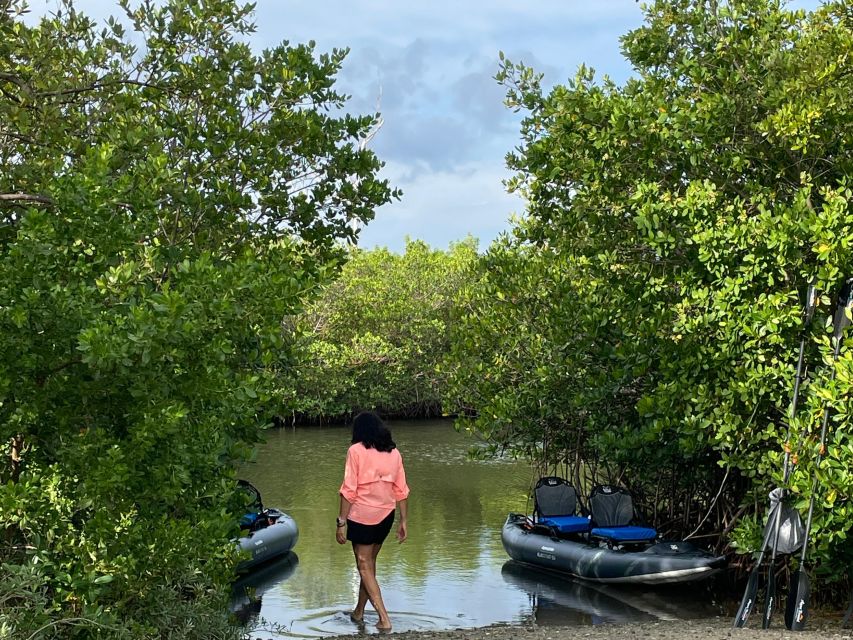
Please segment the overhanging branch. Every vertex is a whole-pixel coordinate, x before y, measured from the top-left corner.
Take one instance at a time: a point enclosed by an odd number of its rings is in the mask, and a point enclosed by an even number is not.
[[[19,192],[17,193],[0,193],[0,202],[30,202],[48,205],[53,205],[54,201],[50,198],[46,196],[35,194],[30,194]]]

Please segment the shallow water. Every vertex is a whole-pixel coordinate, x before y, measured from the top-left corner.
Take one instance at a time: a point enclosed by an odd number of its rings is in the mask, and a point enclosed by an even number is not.
[[[537,624],[585,625],[609,622],[696,618],[718,613],[701,587],[660,590],[613,588],[571,581],[510,562],[500,543],[500,529],[509,511],[529,511],[527,494],[533,479],[529,465],[512,461],[472,461],[466,456],[472,440],[454,431],[449,421],[392,422],[392,433],[402,453],[411,490],[408,540],[400,546],[391,533],[377,561],[377,576],[396,631],[452,629],[536,620]],[[357,595],[359,581],[350,546],[335,543],[335,519],[349,431],[343,427],[281,429],[270,433],[257,458],[241,475],[259,487],[266,506],[275,506],[293,515],[301,533],[294,553],[254,572],[237,583],[231,609],[255,629],[255,637],[317,637],[352,633],[361,630],[348,617]],[[361,631],[370,634],[377,619],[369,605]],[[246,595],[246,586],[254,596],[253,602]]]

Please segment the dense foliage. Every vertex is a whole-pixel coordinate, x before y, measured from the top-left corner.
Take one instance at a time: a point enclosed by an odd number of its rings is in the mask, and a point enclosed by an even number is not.
[[[284,378],[283,404],[291,408],[293,419],[316,421],[342,418],[360,410],[378,410],[385,416],[407,417],[440,415],[446,377],[439,367],[449,348],[449,319],[456,294],[468,277],[470,268],[477,256],[476,242],[470,240],[452,245],[447,251],[436,250],[419,241],[408,241],[403,255],[385,249],[353,250],[338,278],[329,284],[297,320],[300,336],[292,378]]]
[[[806,283],[814,277],[822,294],[815,323],[808,328],[807,359],[811,369],[800,411],[792,426],[797,465],[789,484],[803,508],[810,492],[822,407],[832,406],[828,457],[817,473],[821,481],[813,539],[824,569],[842,574],[852,556],[846,537],[853,520],[853,440],[849,431],[853,353],[845,347],[831,385],[827,321],[843,276],[853,274],[851,184],[853,131],[853,13],[848,2],[831,3],[810,14],[787,11],[775,0],[661,0],[646,7],[646,24],[622,37],[623,50],[636,74],[621,87],[583,67],[572,81],[545,93],[534,70],[505,60],[500,74],[511,106],[525,111],[522,147],[508,158],[517,175],[510,185],[530,199],[526,217],[485,254],[478,280],[464,291],[464,309],[455,327],[453,396],[473,417],[465,423],[499,447],[521,448],[552,462],[569,461],[581,486],[597,480],[622,481],[641,493],[647,511],[665,531],[687,533],[699,526],[707,536],[733,536],[741,548],[754,548],[767,491],[781,481],[781,465]]]
[[[292,339],[280,328],[341,260],[340,239],[356,239],[355,229],[394,194],[376,175],[381,163],[359,144],[375,118],[338,115],[344,99],[332,86],[346,52],[316,55],[312,46],[281,44],[256,55],[244,41],[252,29],[251,8],[228,0],[175,0],[133,8],[122,2],[130,32],[113,20],[103,30],[63,1],[55,15],[28,26],[22,0],[0,0],[0,479],[0,637],[205,637],[225,633],[217,588],[232,572],[235,499],[232,466],[259,437],[278,370],[290,362]]]

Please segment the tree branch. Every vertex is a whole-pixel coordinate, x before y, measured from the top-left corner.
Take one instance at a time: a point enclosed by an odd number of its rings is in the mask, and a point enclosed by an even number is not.
[[[6,201],[15,202],[33,202],[48,205],[53,205],[54,201],[49,197],[41,195],[18,192],[19,193],[0,193],[0,202]]]
[[[29,86],[23,79],[18,76],[14,74],[4,72],[0,72],[0,81],[4,81],[12,83],[16,85],[20,88],[24,90],[28,93],[31,93]]]

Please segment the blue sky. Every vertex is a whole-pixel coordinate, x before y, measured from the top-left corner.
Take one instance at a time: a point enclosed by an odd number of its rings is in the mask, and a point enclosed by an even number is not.
[[[501,181],[509,176],[504,158],[519,142],[519,116],[503,106],[504,91],[494,80],[501,50],[513,61],[523,61],[545,74],[547,84],[565,81],[583,61],[621,82],[630,72],[619,51],[619,35],[642,23],[642,10],[634,0],[559,1],[555,0],[392,2],[386,0],[309,3],[287,0],[258,3],[259,35],[270,42],[277,36],[297,40],[314,39],[320,48],[345,45],[352,49],[340,79],[340,87],[353,96],[352,108],[368,112],[374,109],[380,96],[384,124],[371,146],[386,163],[383,174],[404,191],[402,200],[380,208],[374,221],[362,232],[361,246],[382,245],[400,251],[406,236],[422,239],[439,249],[470,234],[478,238],[482,249],[509,224],[510,214],[523,212],[524,202],[517,196],[507,194]],[[281,29],[266,28],[278,20]]]
[[[352,96],[350,111],[373,113],[379,104],[385,123],[370,145],[386,163],[382,175],[403,191],[402,199],[379,208],[375,219],[363,230],[359,244],[364,247],[384,246],[399,252],[407,237],[422,239],[439,249],[470,234],[479,239],[481,249],[509,226],[510,215],[523,213],[524,201],[506,193],[501,181],[509,176],[503,157],[519,143],[519,116],[503,107],[504,90],[494,81],[500,50],[512,61],[523,61],[545,75],[546,86],[564,82],[583,63],[622,84],[632,71],[620,53],[619,36],[643,23],[642,5],[632,0],[529,0],[522,2],[503,0],[396,0],[257,0],[257,32],[251,41],[259,49],[287,40],[293,43],[315,40],[319,52],[348,46],[351,50],[339,78],[338,88]],[[110,0],[77,0],[76,6],[96,19],[120,12]],[[56,6],[55,0],[30,0],[34,15]],[[799,0],[791,6],[810,8],[818,4],[817,0]]]

